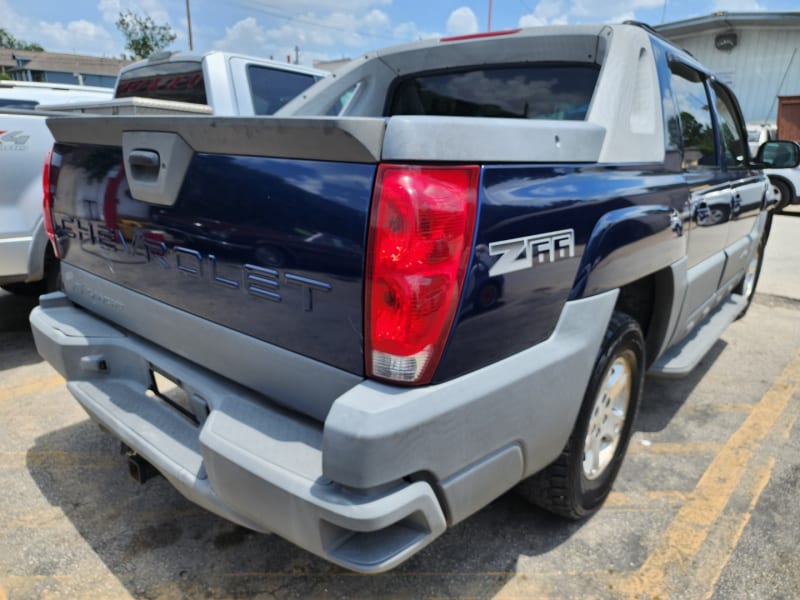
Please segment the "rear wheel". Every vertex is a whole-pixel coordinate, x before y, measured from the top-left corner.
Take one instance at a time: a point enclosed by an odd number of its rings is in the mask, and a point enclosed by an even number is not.
[[[569,519],[579,519],[597,510],[609,493],[616,477],[628,446],[639,404],[643,382],[645,361],[644,340],[639,324],[625,313],[614,313],[610,322],[586,392],[581,410],[571,436],[558,459],[542,471],[520,484],[519,491],[533,503],[549,511]]]
[[[792,197],[791,191],[785,182],[778,180],[770,180],[773,193],[778,199],[775,211],[779,212],[786,208],[791,203]]]

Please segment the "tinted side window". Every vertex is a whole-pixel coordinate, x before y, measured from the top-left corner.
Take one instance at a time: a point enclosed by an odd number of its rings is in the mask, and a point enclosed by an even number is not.
[[[128,97],[142,97],[165,100],[178,101],[201,104],[207,104],[203,73],[200,62],[186,61],[147,65],[121,74],[115,95],[119,98]]]
[[[710,104],[704,83],[698,75],[687,72],[678,74],[673,72],[671,79],[671,86],[679,113],[683,148],[683,167],[686,171],[706,167],[716,167],[716,160],[714,134],[710,110]]]
[[[326,116],[338,116],[343,114],[361,88],[363,82],[359,81],[348,88],[337,98],[332,103],[324,113]]]
[[[727,92],[715,82],[712,85],[715,97],[715,105],[717,112],[720,130],[720,136],[723,146],[723,151],[725,162],[728,167],[742,167],[745,163],[745,135],[740,122],[736,117],[737,113]]]
[[[311,85],[317,80],[313,75],[254,65],[249,65],[247,70],[253,102],[254,112],[258,115],[267,115],[272,114]]]
[[[583,120],[588,110],[600,69],[590,65],[531,65],[517,67],[495,68],[478,68],[454,72],[413,76],[402,80],[395,88],[389,104],[389,115],[423,115],[518,118],[562,120]]]

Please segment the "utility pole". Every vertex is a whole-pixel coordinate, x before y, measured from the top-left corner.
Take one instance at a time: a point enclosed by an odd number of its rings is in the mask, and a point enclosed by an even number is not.
[[[187,23],[188,27],[189,45],[189,50],[192,51],[193,49],[193,45],[192,28],[191,24],[190,5],[190,0],[186,0],[186,5]]]
[[[492,0],[489,0],[488,7],[488,22],[487,31],[491,31],[492,27],[491,22],[492,24]]]

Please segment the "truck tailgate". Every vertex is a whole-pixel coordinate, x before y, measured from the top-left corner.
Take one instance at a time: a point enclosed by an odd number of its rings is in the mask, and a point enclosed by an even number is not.
[[[365,244],[370,197],[384,129],[384,119],[306,119],[182,117],[81,117],[52,119],[48,123],[56,138],[50,180],[55,230],[63,262],[111,281],[120,295],[139,293],[211,322],[358,375],[363,373],[362,304]],[[129,328],[137,333],[136,318]],[[191,350],[202,356],[203,347]]]

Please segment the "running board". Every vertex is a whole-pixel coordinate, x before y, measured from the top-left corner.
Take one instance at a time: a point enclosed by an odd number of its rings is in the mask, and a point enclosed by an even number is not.
[[[733,294],[716,309],[688,336],[676,346],[668,350],[649,370],[649,374],[664,377],[681,377],[692,371],[713,346],[728,326],[734,321],[744,308],[746,304],[745,297],[737,294]]]

